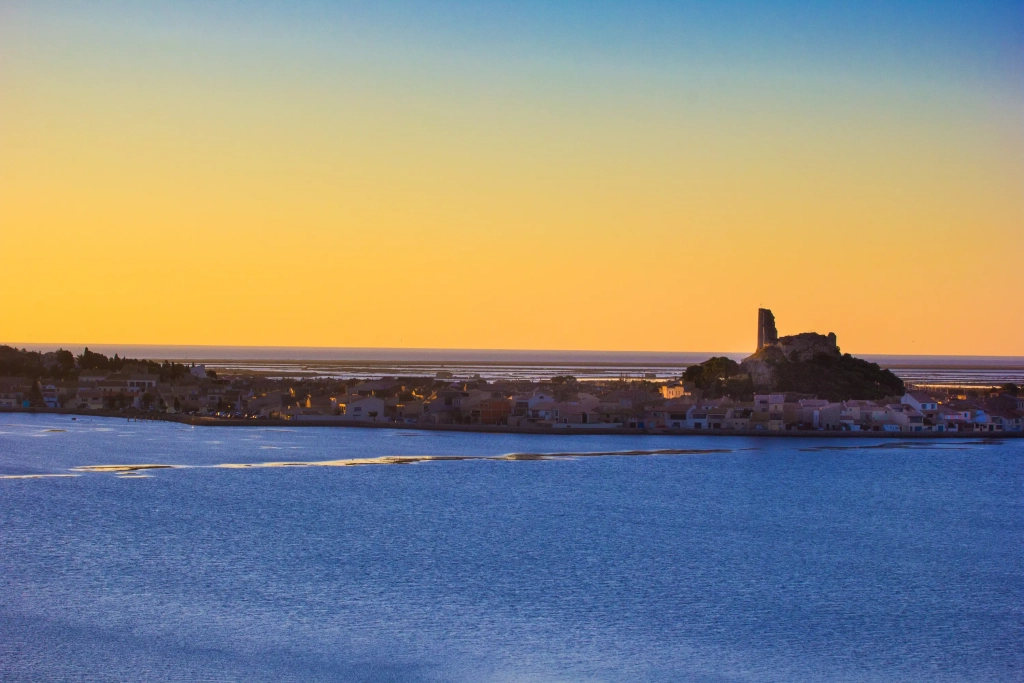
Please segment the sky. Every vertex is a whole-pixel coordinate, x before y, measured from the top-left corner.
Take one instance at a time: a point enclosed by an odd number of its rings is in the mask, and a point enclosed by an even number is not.
[[[1024,355],[1024,10],[1022,2],[574,2],[227,2],[5,2],[0,13],[0,342],[701,351],[753,350],[758,306],[772,308],[781,334],[834,331],[843,350],[854,353]]]

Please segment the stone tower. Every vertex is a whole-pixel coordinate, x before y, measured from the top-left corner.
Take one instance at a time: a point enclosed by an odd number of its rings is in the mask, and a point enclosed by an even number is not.
[[[758,317],[757,351],[767,346],[778,342],[778,335],[775,323],[775,319],[770,309],[758,308]]]

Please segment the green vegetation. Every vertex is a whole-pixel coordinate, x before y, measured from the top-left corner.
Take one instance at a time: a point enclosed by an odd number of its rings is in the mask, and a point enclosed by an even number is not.
[[[77,375],[74,357],[72,353],[63,349],[46,354],[0,345],[0,376],[15,376],[26,377],[33,380],[41,378],[66,379],[74,379]]]
[[[744,373],[737,362],[726,357],[712,357],[703,363],[687,367],[682,377],[684,382],[692,382],[696,388],[700,390],[705,397],[712,398],[728,396],[737,400],[753,400],[754,389],[749,375]]]
[[[771,392],[808,394],[833,401],[856,399],[876,400],[889,396],[902,395],[905,389],[903,381],[891,372],[881,368],[876,364],[848,355],[819,354],[812,359],[803,361],[777,360],[766,361],[774,376]],[[755,390],[751,379],[740,364],[726,357],[713,357],[701,364],[689,366],[684,373],[682,379],[693,384],[705,397],[714,398],[727,396],[736,400],[751,400]]]
[[[812,394],[831,401],[856,399],[875,400],[890,396],[902,395],[905,391],[904,382],[889,370],[882,369],[877,364],[845,354],[841,356],[820,354],[808,361],[783,361],[772,364],[776,380],[774,391]]]
[[[42,378],[49,378],[57,380],[75,380],[82,371],[93,370],[117,372],[128,366],[146,369],[150,374],[158,374],[161,382],[172,381],[189,374],[189,368],[182,364],[165,361],[161,363],[155,361],[131,359],[120,357],[116,354],[111,358],[85,348],[82,354],[76,357],[69,351],[62,349],[55,352],[42,353],[0,345],[0,376],[20,376],[35,380]]]
[[[115,353],[114,358],[107,358],[104,354],[92,352],[86,347],[81,355],[77,356],[77,365],[80,370],[107,370],[113,372],[119,371],[126,364],[126,359],[121,358]]]

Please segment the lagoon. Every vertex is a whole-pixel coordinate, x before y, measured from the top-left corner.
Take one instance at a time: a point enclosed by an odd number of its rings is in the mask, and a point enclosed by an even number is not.
[[[557,436],[328,428],[224,428],[60,415],[0,414],[0,678],[6,681],[52,680],[659,681],[1017,681],[1024,674],[1024,440],[920,441],[668,436]],[[95,467],[160,464],[151,469]]]

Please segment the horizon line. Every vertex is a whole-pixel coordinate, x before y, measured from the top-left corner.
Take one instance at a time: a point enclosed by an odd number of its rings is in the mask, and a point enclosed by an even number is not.
[[[428,352],[500,353],[607,354],[646,354],[667,356],[676,355],[722,355],[753,354],[751,350],[675,350],[576,349],[433,347],[349,346],[254,345],[208,344],[113,343],[105,342],[16,342],[0,341],[1,345],[40,351],[40,347],[52,347],[52,351],[61,348],[79,347],[83,348],[120,347],[142,349],[147,348],[171,350],[232,349],[238,351],[250,350],[263,352],[277,350],[301,351],[305,350],[322,352],[333,351]],[[914,358],[958,358],[1024,360],[1024,355],[972,354],[952,353],[868,353],[861,353],[859,357]],[[205,358],[202,360],[256,360],[243,358],[224,359],[214,358]]]

